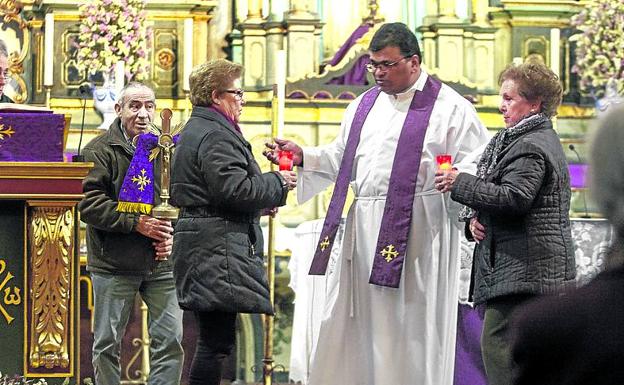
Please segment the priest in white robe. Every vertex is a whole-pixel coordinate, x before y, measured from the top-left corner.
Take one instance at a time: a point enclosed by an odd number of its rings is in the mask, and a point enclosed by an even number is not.
[[[338,293],[334,304],[323,318],[308,380],[309,385],[349,384],[357,385],[453,385],[453,376],[458,299],[460,240],[463,229],[448,195],[437,192],[434,187],[437,154],[451,154],[454,168],[474,173],[475,156],[489,138],[472,105],[455,91],[431,77],[420,66],[422,56],[415,36],[403,23],[390,23],[382,26],[371,39],[369,69],[374,75],[377,85],[359,97],[347,108],[339,135],[333,142],[325,146],[303,149],[293,142],[276,138],[264,155],[276,163],[277,150],[292,150],[294,164],[299,166],[298,199],[302,203],[337,182],[311,269],[312,274],[323,274],[328,262],[322,257],[326,249],[331,250],[332,232],[344,200],[341,185],[349,184],[355,194],[355,200],[348,212],[340,260]]]

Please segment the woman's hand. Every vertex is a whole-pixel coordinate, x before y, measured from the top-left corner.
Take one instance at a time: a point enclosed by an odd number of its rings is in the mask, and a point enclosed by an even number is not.
[[[277,138],[273,138],[273,143],[268,142],[264,144],[266,147],[262,154],[270,161],[275,164],[279,164],[279,156],[278,151],[283,150],[292,152],[293,156],[293,166],[301,166],[303,161],[303,152],[301,147],[294,142],[287,140]]]
[[[480,223],[476,217],[470,218],[469,229],[476,243],[478,243],[485,238],[485,227]]]
[[[279,172],[286,182],[286,187],[287,185],[288,190],[292,190],[296,187],[297,181],[297,176],[296,172],[292,171],[284,170],[280,170]]]
[[[453,169],[446,171],[437,171],[435,175],[434,184],[436,189],[442,193],[447,192],[451,190],[454,182],[458,174],[459,173],[457,169]]]

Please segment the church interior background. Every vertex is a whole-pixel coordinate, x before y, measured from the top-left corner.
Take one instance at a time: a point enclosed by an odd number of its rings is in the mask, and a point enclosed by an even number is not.
[[[578,76],[570,70],[575,62],[573,34],[578,33],[569,20],[585,7],[592,6],[592,1],[549,0],[149,0],[144,3],[151,34],[147,51],[149,70],[145,82],[156,90],[157,109],[170,108],[174,113],[173,124],[185,121],[191,109],[185,79],[191,67],[215,58],[227,58],[245,65],[243,84],[246,102],[241,121],[241,126],[263,168],[270,166],[261,154],[263,143],[271,138],[272,88],[279,75],[279,51],[285,51],[286,93],[283,135],[307,146],[328,143],[337,134],[344,109],[351,100],[373,84],[371,76],[361,69],[367,58],[366,48],[375,29],[385,21],[402,21],[417,33],[423,54],[423,63],[428,72],[450,85],[474,103],[481,119],[493,134],[504,125],[499,112],[497,74],[511,62],[542,61],[561,77],[564,87],[564,101],[558,112],[556,127],[571,165],[584,168],[586,138],[596,115],[595,100],[579,91]],[[4,92],[18,103],[45,105],[71,119],[64,150],[67,157],[102,131],[103,115],[94,108],[100,94],[93,98],[91,87],[103,85],[103,75],[90,76],[78,64],[76,43],[81,21],[78,3],[66,0],[1,0],[0,12],[3,16],[0,37],[7,42],[10,55],[10,81]],[[293,195],[277,217],[275,248],[276,309],[274,341],[275,382],[288,382],[294,294],[290,286],[289,264],[297,227],[304,223],[323,217],[331,195],[330,190],[305,204],[297,205]],[[237,384],[262,381],[263,321],[261,316],[243,315],[239,320],[237,349],[227,363],[227,377]],[[79,312],[80,345],[75,353],[78,364],[72,372],[72,384],[92,376],[90,361],[90,318],[92,307],[89,278],[84,269],[86,247],[81,240],[79,286],[73,289],[80,293]],[[145,362],[145,313],[139,304],[124,346],[124,383],[144,383],[149,364]],[[591,200],[586,201],[584,182],[574,183],[572,216],[590,215],[596,217]],[[0,372],[21,372],[28,360],[0,353]],[[45,68],[50,62],[54,69],[51,81],[46,81]],[[85,107],[84,136],[80,142],[83,103]],[[10,333],[12,326],[0,317],[4,333]],[[54,48],[49,51],[46,35],[52,34]],[[194,334],[187,322],[189,332],[184,340],[191,342]],[[580,151],[580,158],[568,148],[571,143]],[[90,90],[86,96],[81,93],[80,86],[86,84]],[[63,376],[50,375],[48,383],[52,383]],[[187,349],[187,362],[192,354],[192,349]]]

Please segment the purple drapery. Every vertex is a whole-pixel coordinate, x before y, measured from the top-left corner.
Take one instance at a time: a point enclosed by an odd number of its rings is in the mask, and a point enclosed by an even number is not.
[[[368,85],[365,66],[369,61],[369,56],[366,54],[358,59],[346,73],[340,76],[332,78],[327,84],[350,85]],[[361,25],[357,28],[340,48],[329,62],[329,65],[334,66],[338,64],[345,56],[351,47],[363,36],[369,31],[372,26],[366,23]]]
[[[63,114],[54,114],[50,112],[0,112],[0,161],[54,162],[63,162],[63,133],[65,121]]]
[[[473,308],[467,305],[459,304],[458,313],[457,333],[455,362],[454,385],[487,385],[487,381],[481,355],[480,342],[482,328],[484,315],[484,307],[480,306]]]

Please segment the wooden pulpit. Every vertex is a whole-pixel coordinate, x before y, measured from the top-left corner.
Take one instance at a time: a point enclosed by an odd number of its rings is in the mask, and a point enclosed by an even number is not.
[[[60,384],[69,377],[71,384],[80,383],[79,254],[79,220],[76,205],[82,197],[82,182],[92,164],[87,163],[39,162],[0,162],[0,369],[3,374],[17,374],[32,378],[45,378],[48,384]]]

